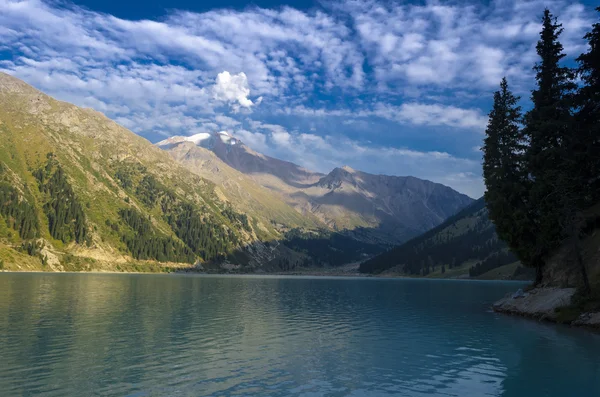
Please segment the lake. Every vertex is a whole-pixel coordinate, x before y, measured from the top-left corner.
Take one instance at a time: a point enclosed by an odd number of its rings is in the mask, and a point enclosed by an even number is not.
[[[352,278],[88,274],[0,274],[0,396],[78,396],[89,395],[114,396],[538,396],[600,396],[600,335],[585,331],[496,314],[488,310],[492,302],[524,284],[509,282]]]

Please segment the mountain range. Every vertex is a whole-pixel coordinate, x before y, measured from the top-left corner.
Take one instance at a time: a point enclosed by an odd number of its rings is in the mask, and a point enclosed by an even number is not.
[[[437,225],[472,202],[470,198],[445,186],[416,178],[374,175],[344,167],[337,168],[326,174],[311,171],[294,164],[257,153],[226,132],[197,134],[189,137],[173,137],[154,145],[97,112],[53,99],[14,77],[0,72],[0,218],[0,268],[16,270],[169,270],[194,266],[198,269],[221,271],[262,271],[287,270],[299,267],[335,265],[370,257],[393,244],[405,241]]]
[[[188,137],[178,136],[169,138],[156,144],[193,172],[212,180],[226,179],[231,181],[232,168],[247,176],[249,180],[271,192],[273,196],[286,203],[308,219],[322,222],[327,228],[349,234],[356,238],[373,243],[394,244],[405,241],[434,227],[472,202],[471,198],[443,185],[412,177],[403,177],[371,174],[355,170],[347,166],[336,168],[326,175],[308,170],[295,164],[257,153],[226,132],[202,133]],[[227,186],[223,184],[224,190],[238,190],[240,185],[231,183]]]

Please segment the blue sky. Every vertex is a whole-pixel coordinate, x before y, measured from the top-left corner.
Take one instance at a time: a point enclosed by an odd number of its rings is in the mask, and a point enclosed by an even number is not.
[[[498,0],[481,2],[463,1],[355,1],[325,2],[291,0],[285,5],[272,1],[211,1],[159,0],[139,1],[91,0],[63,2],[0,0],[0,69],[60,99],[100,111],[153,142],[172,135],[187,135],[208,131],[228,131],[258,151],[324,172],[342,164],[373,173],[416,176],[442,183],[477,198],[483,193],[480,147],[493,92],[504,75],[527,107],[541,15],[547,5],[565,27],[562,41],[571,60],[586,49],[582,37],[597,17],[591,2]]]

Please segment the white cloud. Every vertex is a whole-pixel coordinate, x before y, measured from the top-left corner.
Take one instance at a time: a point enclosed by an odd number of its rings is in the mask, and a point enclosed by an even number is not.
[[[213,120],[225,129],[235,127],[241,124],[240,121],[224,115],[222,114],[218,114],[213,117]]]
[[[250,95],[250,90],[248,87],[248,81],[245,73],[241,72],[237,74],[231,75],[227,70],[218,74],[213,89],[213,97],[217,100],[235,104],[245,108],[249,108],[255,104],[247,97]]]
[[[60,99],[95,108],[147,137],[235,129],[256,149],[277,147],[281,156],[302,157],[281,147],[314,150],[332,164],[347,158],[319,151],[334,141],[328,135],[311,134],[295,133],[264,121],[258,128],[240,129],[248,112],[257,120],[272,119],[273,114],[310,118],[320,117],[332,132],[345,126],[368,131],[377,145],[377,131],[371,131],[373,118],[381,118],[397,124],[462,129],[470,133],[485,128],[485,105],[478,105],[480,98],[489,98],[504,74],[513,88],[526,98],[532,85],[532,65],[536,61],[535,44],[539,36],[540,18],[547,0],[495,0],[474,6],[468,2],[454,2],[444,5],[437,1],[415,4],[374,0],[343,0],[306,11],[285,7],[274,8],[219,9],[200,13],[173,10],[158,21],[122,19],[67,3],[36,0],[0,0],[0,70],[18,77]],[[584,49],[583,35],[597,16],[590,7],[567,0],[552,0],[550,6],[566,29],[560,38],[571,59]],[[348,143],[340,145],[354,155],[371,159],[363,162],[366,168],[388,156],[411,158],[410,143],[398,142],[405,152],[380,149],[371,158],[369,146]],[[306,160],[323,167],[323,162],[307,151]],[[432,166],[447,167],[447,163],[431,162]],[[430,158],[442,156],[420,151]],[[453,174],[477,171],[460,169]]]
[[[482,115],[480,111],[475,109],[464,109],[451,106],[445,106],[434,104],[406,103],[395,109],[383,106],[376,111],[386,115],[392,112],[396,115],[389,118],[395,117],[399,120],[402,120],[415,125],[445,126],[465,128],[471,129],[472,128],[483,131],[487,123],[487,116]]]
[[[422,151],[405,148],[389,147],[368,144],[342,137],[329,135],[320,136],[310,133],[290,132],[280,125],[266,124],[254,121],[251,125],[253,132],[246,130],[237,130],[232,133],[247,145],[254,149],[271,156],[289,160],[307,168],[326,173],[333,168],[345,164],[357,169],[372,173],[403,176],[410,175],[444,184],[464,193],[476,198],[483,194],[483,183],[480,173],[480,161],[457,157],[445,152],[435,151]]]
[[[430,104],[411,102],[398,106],[382,103],[375,103],[373,106],[354,111],[349,109],[312,109],[304,106],[288,107],[276,110],[277,114],[298,115],[309,117],[343,117],[346,125],[358,118],[376,117],[404,124],[409,124],[419,126],[443,126],[464,129],[472,129],[483,132],[487,123],[487,117],[478,109],[461,108],[450,105]]]

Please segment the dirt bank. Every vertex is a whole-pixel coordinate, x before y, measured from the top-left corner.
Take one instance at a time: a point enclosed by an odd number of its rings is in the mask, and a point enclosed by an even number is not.
[[[565,322],[561,317],[560,309],[568,307],[575,293],[575,288],[564,288],[549,287],[545,288],[536,288],[526,292],[520,290],[514,293],[508,294],[503,298],[493,304],[493,310],[497,312],[528,317],[540,320],[555,322]],[[574,320],[566,323],[575,326],[584,326],[600,329],[600,313],[583,313]]]

